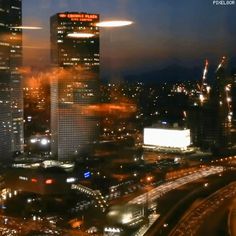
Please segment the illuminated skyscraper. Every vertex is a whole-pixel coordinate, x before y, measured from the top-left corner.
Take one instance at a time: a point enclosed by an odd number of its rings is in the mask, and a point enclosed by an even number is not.
[[[53,155],[58,155],[59,160],[69,159],[74,155],[80,153],[95,138],[96,134],[97,120],[95,116],[89,112],[91,107],[98,101],[99,63],[99,29],[96,25],[99,21],[99,15],[95,14],[68,12],[63,13],[59,13],[51,17],[51,60],[55,70],[51,85],[51,121],[52,143],[52,151]]]
[[[17,28],[22,25],[22,8],[21,0],[0,0],[0,158],[8,158],[15,152],[23,151],[23,104],[22,81],[19,69],[22,64],[22,29]]]

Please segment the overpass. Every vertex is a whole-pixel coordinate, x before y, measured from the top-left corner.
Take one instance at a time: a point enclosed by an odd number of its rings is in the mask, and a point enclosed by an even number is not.
[[[95,201],[95,207],[101,208],[103,212],[104,211],[105,211],[108,206],[108,205],[105,199],[102,195],[100,191],[98,190],[94,190],[85,186],[84,186],[80,184],[72,184],[70,188],[78,191],[88,196],[93,198]]]

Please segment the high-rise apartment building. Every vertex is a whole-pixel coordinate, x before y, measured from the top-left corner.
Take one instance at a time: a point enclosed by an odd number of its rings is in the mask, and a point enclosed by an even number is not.
[[[69,159],[74,155],[78,154],[89,146],[89,143],[95,139],[98,122],[97,118],[91,112],[90,108],[98,102],[99,65],[99,29],[96,25],[99,21],[99,15],[94,14],[71,12],[59,13],[51,17],[51,60],[55,69],[51,84],[51,121],[52,143],[52,151],[53,155],[57,155],[59,160]]]
[[[22,63],[22,31],[21,27],[22,23],[22,5],[21,0],[0,0],[0,158],[3,159],[9,158],[15,152],[22,152],[24,143],[23,136],[23,104],[22,81],[20,70]]]

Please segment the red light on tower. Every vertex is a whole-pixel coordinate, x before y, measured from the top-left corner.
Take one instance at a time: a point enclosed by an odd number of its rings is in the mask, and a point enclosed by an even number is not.
[[[36,183],[39,181],[35,178],[33,178],[32,177],[31,182]]]

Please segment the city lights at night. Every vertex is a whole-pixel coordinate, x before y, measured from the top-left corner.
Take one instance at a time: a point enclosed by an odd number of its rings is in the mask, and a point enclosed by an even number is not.
[[[150,0],[146,1],[97,0],[89,1],[0,0],[0,235],[15,236],[43,235],[60,236],[175,236],[236,235],[236,174],[236,26],[234,1],[207,1],[203,0],[163,1]]]

